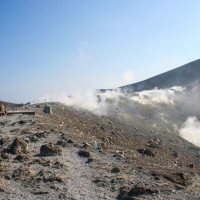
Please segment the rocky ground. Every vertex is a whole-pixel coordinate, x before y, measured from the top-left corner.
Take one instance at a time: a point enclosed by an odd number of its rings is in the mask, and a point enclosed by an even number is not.
[[[161,199],[200,199],[200,154],[199,149],[190,143],[180,138],[169,124],[152,116],[152,109],[134,107],[136,115],[127,114],[130,108],[126,107],[127,112],[122,113],[119,107],[113,114],[101,116],[96,115],[84,110],[79,110],[57,103],[51,103],[53,114],[46,114],[43,112],[44,104],[30,105],[21,109],[33,109],[36,113],[34,116],[30,115],[13,115],[0,117],[0,199],[49,199],[93,200],[98,199],[116,199],[120,200],[145,199],[154,200]],[[154,126],[156,119],[158,123]]]

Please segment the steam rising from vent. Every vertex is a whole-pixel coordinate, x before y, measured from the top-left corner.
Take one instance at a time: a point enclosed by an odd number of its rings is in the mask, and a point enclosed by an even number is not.
[[[174,104],[175,95],[179,90],[179,92],[184,91],[184,88],[176,86],[169,89],[166,89],[162,90],[155,88],[154,90],[150,90],[139,92],[134,93],[134,95],[131,99],[138,102],[142,104],[154,104],[159,103]]]
[[[144,105],[154,105],[162,103],[167,104],[174,104],[174,100],[177,93],[178,92],[184,91],[184,88],[180,87],[173,87],[173,88],[162,90],[156,89],[152,90],[133,93],[125,94],[123,93],[119,90],[113,90],[107,91],[103,93],[99,91],[87,91],[80,94],[75,94],[72,96],[70,96],[65,93],[63,93],[57,96],[48,96],[48,95],[38,99],[36,103],[46,102],[44,101],[51,102],[59,102],[64,104],[68,106],[72,106],[78,109],[79,108],[85,109],[99,115],[107,115],[108,113],[108,108],[113,107],[118,107],[118,102],[124,98],[128,100],[131,100],[134,107],[135,102]]]
[[[98,91],[87,91],[81,94],[76,94],[72,96],[67,95],[66,93],[62,93],[61,95],[52,97],[48,96],[43,96],[45,97],[39,98],[36,102],[38,103],[46,101],[49,102],[59,102],[64,104],[68,106],[72,106],[78,109],[80,108],[85,109],[92,112],[96,114],[103,115],[107,115],[107,107],[111,105],[111,104],[116,106],[118,105],[116,105],[118,101],[120,96],[122,96],[122,92],[121,94],[119,90],[115,90],[111,91],[107,91],[104,93],[102,93]]]
[[[196,116],[200,114],[200,85],[198,84],[194,85],[193,84],[192,88],[183,92],[182,92],[175,96],[175,102],[181,110],[188,114],[190,116]]]
[[[196,117],[189,117],[186,121],[181,127],[180,131],[179,132],[181,137],[199,147],[200,147],[200,123],[197,119]]]

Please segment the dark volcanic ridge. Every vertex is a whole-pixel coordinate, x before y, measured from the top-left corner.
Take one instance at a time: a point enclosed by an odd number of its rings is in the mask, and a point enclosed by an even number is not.
[[[151,90],[155,88],[161,89],[170,88],[174,86],[183,86],[193,82],[198,81],[200,80],[200,59],[194,61],[174,69],[169,71],[153,77],[137,83],[130,84],[125,86],[119,87],[119,89],[123,92],[127,93],[138,92],[146,90]],[[99,91],[103,92],[107,91],[107,89],[102,89]]]

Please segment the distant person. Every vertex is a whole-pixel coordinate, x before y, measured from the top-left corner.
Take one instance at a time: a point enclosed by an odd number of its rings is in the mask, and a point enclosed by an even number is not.
[[[2,116],[4,114],[5,110],[5,108],[3,104],[2,103],[0,107],[1,115]]]
[[[7,115],[8,111],[8,107],[6,105],[5,107],[4,114]]]

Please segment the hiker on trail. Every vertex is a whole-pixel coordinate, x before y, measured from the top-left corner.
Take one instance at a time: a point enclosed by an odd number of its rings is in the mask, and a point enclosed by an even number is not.
[[[5,109],[3,104],[2,103],[0,107],[1,117],[3,113],[4,115],[5,113],[4,114],[5,110],[3,109]]]

